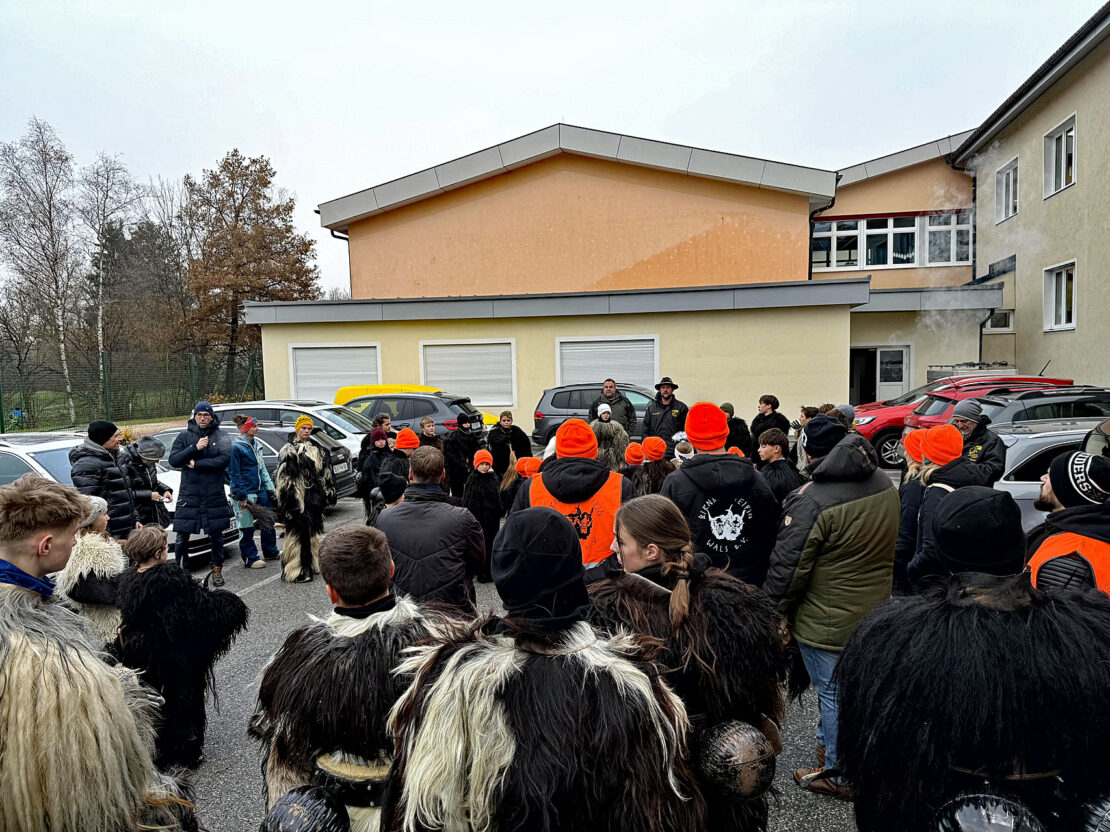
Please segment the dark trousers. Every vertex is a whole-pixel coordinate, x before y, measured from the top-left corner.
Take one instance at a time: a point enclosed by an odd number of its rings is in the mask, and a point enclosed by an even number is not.
[[[258,549],[254,541],[254,527],[240,529],[238,542],[240,553],[245,563],[249,565],[258,559]],[[260,530],[262,550],[264,557],[268,559],[277,559],[280,555],[277,545],[276,531],[272,526],[268,531]],[[270,509],[271,505],[267,492],[262,492],[257,495],[257,504]]]
[[[175,558],[177,565],[184,569],[188,570],[188,545],[191,535],[186,533],[177,533],[175,544]],[[209,534],[211,549],[211,563],[212,567],[223,565],[224,556],[223,531]]]

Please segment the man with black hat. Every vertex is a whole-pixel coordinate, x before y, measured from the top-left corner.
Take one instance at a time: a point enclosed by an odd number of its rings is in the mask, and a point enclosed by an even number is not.
[[[839,700],[832,676],[841,652],[859,621],[892,594],[893,558],[900,517],[899,499],[889,477],[878,467],[872,450],[863,436],[848,432],[842,422],[824,414],[809,421],[802,431],[800,443],[812,481],[787,496],[764,590],[788,617],[818,697],[820,716],[817,732],[817,767],[796,769],[793,776],[804,789],[845,799],[851,797],[846,787],[822,771],[836,768]]]
[[[975,399],[966,399],[957,403],[950,423],[959,429],[964,438],[964,455],[974,462],[976,474],[980,485],[991,486],[1001,478],[1005,470],[1006,449],[1000,437],[988,428],[990,420],[982,411],[981,405]]]
[[[163,503],[172,500],[172,489],[158,479],[157,463],[161,461],[165,455],[165,445],[155,436],[143,436],[136,442],[121,448],[119,452],[119,461],[128,479],[135,502],[135,507],[139,522],[144,525],[157,524],[165,527],[169,525],[168,511]]]
[[[663,439],[667,445],[666,459],[674,458],[675,434],[684,431],[688,412],[688,406],[673,396],[679,386],[668,376],[664,376],[654,388],[658,391],[655,398],[647,407],[643,423],[642,438],[653,436]]]
[[[73,486],[84,495],[100,497],[108,502],[108,531],[111,536],[121,540],[126,538],[140,521],[129,479],[118,457],[120,434],[116,425],[108,421],[98,420],[90,423],[87,437],[81,444],[70,451],[71,475]]]
[[[1040,589],[1049,589],[1065,586],[1093,586],[1110,593],[1110,458],[1076,451],[1062,454],[1054,459],[1047,474],[1042,477],[1042,488],[1034,507],[1050,512],[1043,526],[1029,535],[1042,539],[1030,562],[1034,584]]]

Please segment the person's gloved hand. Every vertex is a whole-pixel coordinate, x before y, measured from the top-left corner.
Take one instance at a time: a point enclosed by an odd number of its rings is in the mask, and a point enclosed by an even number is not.
[[[802,427],[801,423],[797,420],[795,420],[790,423],[791,428],[796,431],[800,431]]]

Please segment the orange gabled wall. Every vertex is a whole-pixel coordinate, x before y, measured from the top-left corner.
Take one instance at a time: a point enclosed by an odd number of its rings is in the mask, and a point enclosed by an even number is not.
[[[951,168],[944,159],[939,158],[837,188],[835,206],[817,217],[832,216],[879,215],[906,212],[968,208],[972,206],[972,180],[970,175]]]
[[[808,275],[808,197],[564,154],[352,224],[349,228],[352,296],[356,298],[423,297],[589,291],[802,280]]]

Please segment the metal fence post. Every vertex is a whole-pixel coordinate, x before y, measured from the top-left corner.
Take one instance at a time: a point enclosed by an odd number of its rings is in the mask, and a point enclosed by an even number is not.
[[[102,389],[105,417],[108,421],[112,420],[110,395],[109,391],[108,368],[105,351],[101,351],[100,356],[100,364],[102,383]]]

